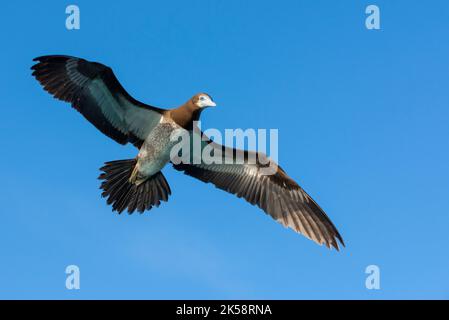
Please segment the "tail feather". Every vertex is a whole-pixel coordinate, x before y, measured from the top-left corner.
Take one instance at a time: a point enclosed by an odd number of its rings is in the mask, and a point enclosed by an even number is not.
[[[98,178],[103,181],[100,187],[103,191],[101,196],[107,198],[107,204],[112,206],[113,210],[120,213],[127,209],[130,214],[136,210],[141,213],[146,210],[150,210],[153,206],[159,206],[161,201],[167,201],[171,192],[170,188],[165,178],[161,172],[157,173],[138,185],[130,182],[129,179],[136,164],[136,159],[131,159],[127,160],[120,160],[108,162],[99,170],[103,171]]]

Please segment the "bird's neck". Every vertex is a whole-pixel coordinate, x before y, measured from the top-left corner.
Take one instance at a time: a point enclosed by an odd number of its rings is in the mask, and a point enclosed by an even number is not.
[[[179,107],[175,109],[170,110],[170,116],[178,125],[187,130],[192,130],[192,126],[194,121],[198,121],[201,113],[202,109],[196,107],[194,103],[190,100]]]

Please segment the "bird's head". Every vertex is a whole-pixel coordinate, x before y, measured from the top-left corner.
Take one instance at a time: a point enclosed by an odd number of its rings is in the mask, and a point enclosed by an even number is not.
[[[217,105],[216,104],[208,94],[204,93],[199,93],[192,97],[192,101],[195,106],[201,109],[204,108],[210,107],[214,107]]]

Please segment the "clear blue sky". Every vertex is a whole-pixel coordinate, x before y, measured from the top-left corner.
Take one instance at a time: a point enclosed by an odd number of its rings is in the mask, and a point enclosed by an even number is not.
[[[1,149],[0,298],[353,298],[358,299],[399,298],[449,298],[449,40],[449,3],[445,1],[279,1],[187,1],[154,2],[150,1],[75,1],[81,10],[81,30],[65,30],[65,8],[71,1],[4,2],[0,13],[2,118],[0,129]],[[219,106],[203,113],[203,128],[279,128],[280,164],[321,204],[341,231],[348,247],[339,253],[328,250],[275,223],[259,209],[217,189],[174,171],[170,166],[163,170],[174,192],[169,202],[143,215],[115,215],[100,196],[98,170],[104,161],[134,157],[133,146],[122,147],[100,133],[68,105],[50,98],[30,75],[31,58],[47,54],[70,54],[110,65],[124,86],[136,99],[163,107],[175,107],[200,90],[211,94]],[[365,267],[373,263],[381,268],[381,290],[371,292],[365,288]],[[376,3],[381,9],[381,31],[368,31],[365,27],[365,7]],[[76,263],[81,268],[81,290],[65,290],[65,266]]]

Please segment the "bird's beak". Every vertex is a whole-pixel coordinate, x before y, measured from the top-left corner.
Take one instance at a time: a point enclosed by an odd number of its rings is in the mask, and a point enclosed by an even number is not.
[[[215,107],[216,105],[216,103],[212,101],[210,101],[209,104],[210,107]]]

